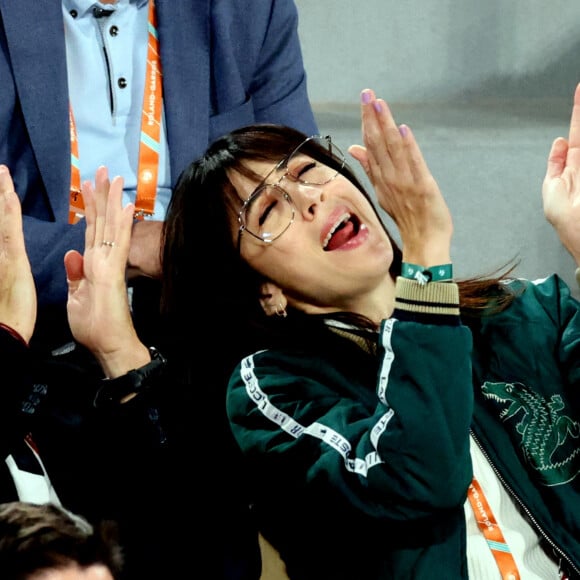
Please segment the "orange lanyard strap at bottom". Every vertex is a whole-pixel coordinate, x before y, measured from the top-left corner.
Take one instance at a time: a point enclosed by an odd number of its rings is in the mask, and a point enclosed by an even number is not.
[[[503,580],[520,580],[520,576],[513,556],[481,488],[481,487],[474,477],[468,489],[468,497],[476,519],[478,526],[484,535],[488,545],[496,561]]]

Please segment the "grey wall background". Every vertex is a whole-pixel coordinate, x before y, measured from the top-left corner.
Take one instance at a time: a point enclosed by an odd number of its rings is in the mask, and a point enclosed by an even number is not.
[[[367,0],[363,3],[348,0],[296,0],[300,18],[299,28],[311,99],[322,132],[332,134],[341,148],[360,141],[358,98],[362,88],[371,87],[389,102],[398,122],[411,125],[425,156],[446,197],[454,217],[455,231],[452,251],[456,273],[460,277],[489,271],[515,256],[521,260],[515,274],[536,279],[556,271],[574,287],[574,263],[544,219],[541,206],[541,186],[549,149],[554,137],[567,134],[574,89],[580,78],[580,2],[553,0],[549,3],[536,0]]]
[[[310,94],[315,103],[353,103],[362,87],[371,86],[395,101],[445,100],[458,97],[463,99],[470,94],[477,96],[569,96],[571,88],[575,86],[580,54],[580,3],[570,0],[485,0],[366,0],[362,3],[351,0],[296,0],[300,15],[300,30],[304,54],[310,74]]]

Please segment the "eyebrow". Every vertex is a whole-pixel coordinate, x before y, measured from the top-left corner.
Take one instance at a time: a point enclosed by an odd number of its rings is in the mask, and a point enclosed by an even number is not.
[[[267,184],[267,180],[272,174],[281,169],[287,167],[287,162],[291,154],[288,154],[282,159],[276,163],[276,164],[257,185],[254,189],[250,194],[246,200],[242,200],[245,205],[254,195],[260,188]]]

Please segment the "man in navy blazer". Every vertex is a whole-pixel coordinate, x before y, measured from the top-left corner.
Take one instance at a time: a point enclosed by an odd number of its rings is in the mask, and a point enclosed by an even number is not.
[[[213,139],[233,128],[253,122],[271,122],[291,125],[309,134],[316,133],[316,123],[308,100],[305,74],[297,30],[297,9],[292,0],[156,0],[162,68],[166,134],[169,152],[171,177],[173,185],[187,163],[201,154]],[[84,248],[84,219],[74,226],[68,223],[71,158],[66,50],[63,29],[63,2],[59,0],[0,0],[0,162],[9,166],[23,207],[25,238],[39,297],[39,314],[36,333],[54,344],[66,338],[66,284],[63,257],[66,250]]]

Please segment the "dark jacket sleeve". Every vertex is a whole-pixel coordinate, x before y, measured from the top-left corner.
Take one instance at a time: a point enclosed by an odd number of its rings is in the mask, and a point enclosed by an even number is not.
[[[30,385],[30,379],[29,372],[32,360],[32,356],[28,348],[4,329],[0,327],[0,366],[3,370],[0,382],[0,456],[5,457],[8,445],[8,438],[15,432],[23,398]]]

